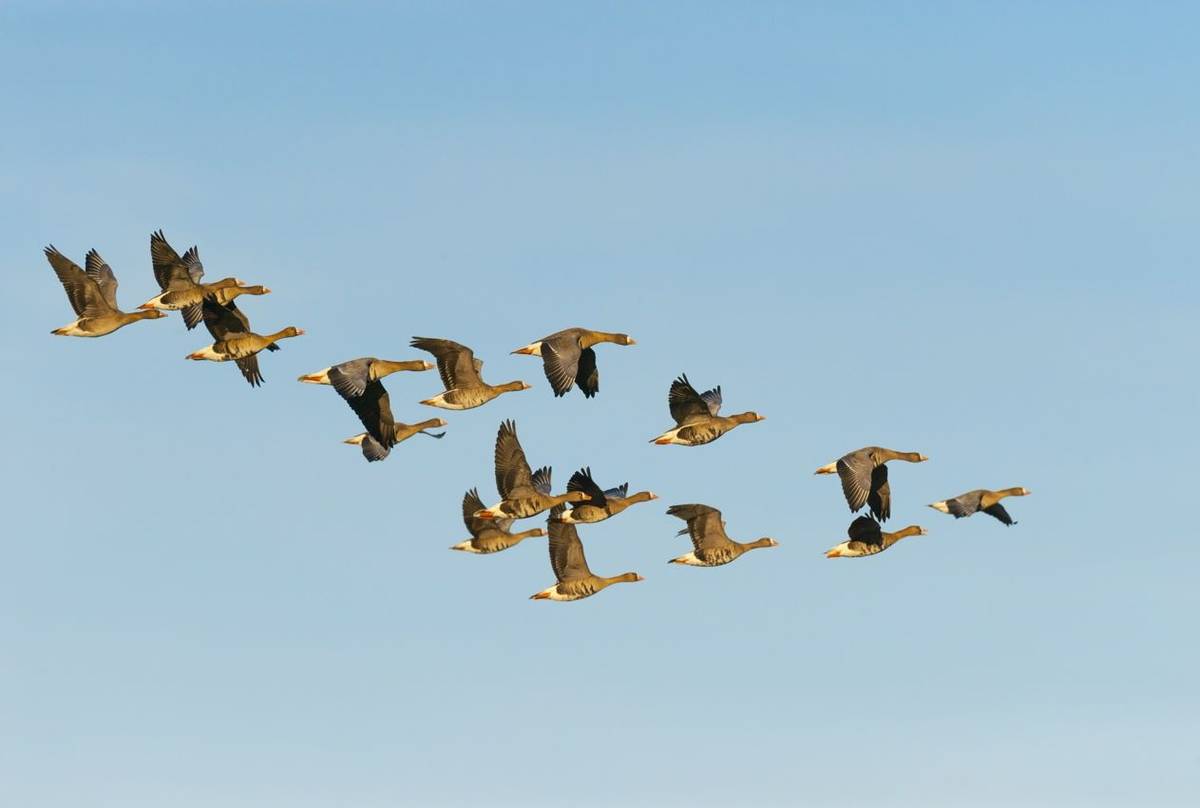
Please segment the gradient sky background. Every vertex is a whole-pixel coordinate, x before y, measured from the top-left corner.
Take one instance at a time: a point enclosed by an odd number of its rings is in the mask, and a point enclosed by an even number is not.
[[[1200,184],[1199,15],[1180,4],[702,4],[245,4],[7,2],[0,9],[0,79],[7,112],[0,142],[0,260],[8,286],[2,329],[5,529],[0,577],[0,803],[17,806],[768,805],[1194,805],[1200,790],[1194,521],[1197,211]],[[118,272],[125,309],[156,294],[146,243],[159,226],[179,250],[198,242],[211,279],[232,274],[275,290],[243,305],[260,332],[295,323],[309,333],[262,360],[267,386],[252,391],[233,367],[183,361],[208,340],[172,316],[93,341],[50,337],[72,314],[40,249],[51,242],[78,261],[94,245]],[[553,464],[558,488],[576,467],[663,497],[582,533],[594,571],[647,576],[577,604],[532,603],[527,596],[553,582],[543,538],[492,558],[452,553],[466,487],[495,500],[490,456],[498,422],[513,416],[533,464]],[[358,355],[411,358],[410,335],[446,336],[474,346],[492,382],[522,378],[536,387],[450,419],[444,441],[415,438],[372,466],[341,443],[359,424],[333,390],[296,384],[296,376]],[[872,559],[824,561],[851,521],[837,483],[812,469],[868,443],[924,452],[931,462],[893,467],[894,529],[917,521],[930,531]],[[507,351],[573,324],[633,334],[636,348],[600,347],[601,396],[553,399],[538,362]],[[723,385],[728,410],[757,409],[769,418],[697,450],[647,444],[670,423],[665,391],[682,370],[699,386]],[[711,571],[666,565],[689,547],[664,507],[693,500],[721,507],[734,537],[775,536],[782,545]],[[924,506],[971,488],[1029,486],[1009,529],[984,516],[957,522]],[[399,419],[438,415],[415,402],[441,390],[432,372],[387,380]]]

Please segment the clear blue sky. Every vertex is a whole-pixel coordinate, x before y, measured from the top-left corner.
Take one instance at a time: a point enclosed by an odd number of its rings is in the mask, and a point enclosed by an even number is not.
[[[6,111],[0,143],[0,258],[8,288],[2,331],[5,523],[0,598],[0,803],[17,806],[772,805],[1195,805],[1200,786],[1195,489],[1197,202],[1200,176],[1199,15],[1182,4],[652,4],[208,4],[8,2],[0,10],[0,79]],[[115,267],[127,309],[153,295],[147,236],[161,226],[179,249],[198,242],[211,278],[232,274],[275,290],[243,305],[261,331],[296,324],[309,332],[262,361],[267,386],[252,391],[233,368],[183,361],[206,341],[172,316],[93,341],[50,337],[71,311],[40,250],[50,242],[78,260],[93,246]],[[571,605],[526,600],[553,580],[542,539],[492,558],[452,553],[466,487],[494,500],[491,452],[497,423],[513,416],[532,462],[553,464],[559,487],[576,467],[663,497],[582,533],[596,572],[640,571],[647,580]],[[373,466],[340,442],[359,426],[332,390],[296,384],[297,375],[364,354],[408,359],[410,335],[448,336],[476,347],[490,380],[526,379],[536,388],[449,418],[445,440],[413,439]],[[870,560],[824,561],[851,521],[837,484],[812,469],[868,443],[924,452],[931,462],[893,468],[894,526],[918,522],[930,531]],[[600,348],[601,396],[553,399],[537,362],[507,351],[572,324],[633,334],[636,348]],[[769,418],[698,450],[647,444],[670,423],[664,395],[678,372]],[[734,537],[774,536],[782,545],[715,570],[666,565],[688,547],[664,507],[693,500],[721,507]],[[957,522],[924,506],[974,487],[1028,486],[1010,530],[983,516]],[[439,390],[433,373],[388,379],[396,414],[407,421],[438,414],[415,403]]]

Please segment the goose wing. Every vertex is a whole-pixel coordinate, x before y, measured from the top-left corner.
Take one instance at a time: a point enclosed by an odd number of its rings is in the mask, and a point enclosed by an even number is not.
[[[591,573],[586,561],[582,544],[574,525],[555,521],[555,518],[565,510],[561,504],[553,509],[548,527],[550,562],[558,582],[589,577]]]
[[[87,275],[85,271],[51,245],[43,249],[48,261],[62,284],[72,308],[79,317],[94,317],[109,313],[111,309],[96,282]]]
[[[107,305],[115,311],[119,311],[116,295],[119,284],[110,266],[103,260],[95,249],[91,249],[86,255],[85,262],[85,273],[98,287]]]
[[[495,446],[494,460],[497,489],[502,499],[506,499],[514,492],[529,491],[534,488],[533,475],[517,436],[515,422],[507,420],[500,425]]]
[[[686,521],[687,527],[679,532],[679,536],[686,532],[690,537],[696,551],[713,549],[732,544],[724,529],[724,525],[720,510],[701,504],[672,505],[666,513]]]
[[[1007,526],[1010,526],[1016,523],[1001,504],[997,503],[983,509],[983,512],[992,516]]]
[[[709,405],[689,382],[684,373],[671,384],[668,396],[668,402],[671,415],[679,426],[697,419],[710,417],[711,413]]]
[[[872,482],[875,463],[866,451],[859,450],[844,456],[838,460],[836,466],[846,500],[852,512],[860,509],[866,504],[872,488]]]
[[[577,491],[587,493],[590,498],[586,503],[575,503],[575,505],[588,504],[603,508],[607,505],[606,493],[595,482],[591,475],[590,467],[586,467],[574,473],[567,484],[567,491]]]
[[[475,359],[472,349],[451,340],[418,337],[414,337],[410,343],[411,346],[430,353],[435,357],[439,373],[447,390],[484,386],[479,373],[482,363]]]

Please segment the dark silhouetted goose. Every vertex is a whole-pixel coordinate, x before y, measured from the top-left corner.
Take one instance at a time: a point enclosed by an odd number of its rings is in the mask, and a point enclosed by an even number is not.
[[[580,491],[588,494],[589,500],[573,504],[570,510],[562,512],[559,519],[566,523],[593,523],[605,520],[621,512],[633,504],[658,499],[657,495],[649,491],[640,491],[628,497],[628,483],[606,490],[601,489],[591,476],[590,468],[584,468],[572,475],[567,486],[567,491]]]
[[[720,511],[707,505],[697,504],[672,505],[666,512],[687,522],[687,527],[679,531],[677,535],[689,534],[695,550],[668,562],[697,566],[718,566],[732,562],[749,550],[760,548],[779,546],[773,538],[764,537],[745,544],[731,539],[726,535]]]
[[[462,505],[464,522],[472,538],[452,545],[450,549],[479,554],[487,554],[502,551],[514,546],[526,538],[545,536],[547,532],[540,527],[517,533],[509,532],[514,521],[510,519],[496,520],[484,520],[473,515],[484,507],[476,489],[470,489],[464,496]]]
[[[838,474],[851,512],[856,512],[866,505],[870,505],[870,512],[882,522],[890,517],[890,489],[886,464],[889,460],[902,460],[914,463],[927,461],[927,456],[914,452],[902,452],[880,447],[866,447],[844,455],[834,462],[818,468],[816,474]]]
[[[431,364],[422,360],[392,361],[366,357],[340,363],[299,377],[300,382],[330,385],[356,412],[372,440],[361,442],[364,455],[369,461],[382,460],[396,443],[415,433],[399,436],[407,426],[395,423],[391,410],[388,394],[381,381],[385,377],[398,371],[424,371],[433,368]],[[345,442],[360,443],[353,438]]]
[[[509,420],[502,422],[497,435],[494,459],[497,488],[502,500],[490,508],[480,510],[475,516],[485,519],[514,518],[526,518],[531,517],[564,503],[586,501],[589,497],[585,492],[570,491],[558,496],[551,495],[551,467],[543,467],[533,474],[517,437],[515,423]]]
[[[848,529],[849,540],[837,545],[826,552],[826,558],[847,557],[858,557],[872,555],[882,552],[898,541],[909,536],[928,534],[922,527],[914,525],[909,526],[895,533],[883,532],[879,523],[869,516],[859,516],[851,524]]]
[[[974,490],[960,495],[952,499],[932,503],[929,507],[942,512],[951,514],[958,518],[970,516],[978,511],[991,515],[1007,526],[1016,524],[1003,506],[999,504],[1001,499],[1011,496],[1025,496],[1030,494],[1029,490],[1022,487],[1015,487],[995,491],[984,489]]]
[[[410,344],[414,347],[435,355],[439,372],[446,389],[443,393],[419,403],[446,409],[463,410],[478,407],[506,392],[530,389],[529,385],[521,381],[515,381],[495,386],[483,383],[480,374],[483,363],[474,356],[470,348],[450,340],[419,337],[414,337]]]
[[[684,374],[674,381],[669,389],[668,402],[671,414],[678,426],[649,441],[659,445],[675,445],[698,446],[712,442],[740,424],[760,421],[766,418],[752,411],[725,417],[718,415],[722,402],[721,390],[719,386],[702,394],[697,392]]]
[[[247,293],[257,294],[249,290],[254,287],[236,287],[222,290],[212,296],[205,298],[201,305],[202,317],[206,327],[216,344],[243,338],[252,334],[249,321],[233,300],[237,295],[225,294],[241,289]],[[264,380],[260,370],[257,355],[249,355],[234,360],[242,375],[251,386],[260,386]],[[270,351],[279,351],[279,345],[270,342],[264,349]]]
[[[594,397],[599,389],[599,376],[593,346],[603,342],[626,346],[637,344],[628,334],[602,332],[579,328],[570,328],[555,333],[516,350],[512,354],[541,356],[545,374],[557,398],[563,396],[576,384],[587,398]]]
[[[77,319],[66,326],[53,330],[52,334],[64,336],[89,337],[104,336],[130,323],[140,320],[162,318],[165,314],[153,311],[121,312],[116,297],[118,283],[112,270],[94,250],[88,252],[86,258],[87,270],[82,269],[51,245],[43,249],[47,259],[63,286]]]
[[[562,601],[572,601],[588,597],[615,583],[643,581],[643,577],[633,571],[612,577],[595,576],[588,567],[582,544],[574,525],[555,520],[556,513],[552,513],[548,525],[550,562],[557,580],[556,584],[533,595],[530,599]],[[560,504],[555,510],[562,509]]]
[[[393,424],[394,444],[398,444],[417,434],[420,434],[439,439],[445,436],[445,432],[437,433],[426,431],[433,428],[446,426],[447,422],[440,418],[434,418],[411,425],[397,422]],[[383,446],[367,433],[360,434],[345,440],[344,443],[360,446],[364,457],[369,463],[385,459],[390,454],[390,449]]]
[[[150,245],[154,274],[162,293],[141,305],[139,309],[181,310],[187,328],[192,329],[204,318],[201,306],[205,298],[220,290],[245,285],[239,280],[230,276],[209,285],[201,282],[204,272],[196,247],[192,247],[182,258],[167,241],[161,230],[151,234]]]

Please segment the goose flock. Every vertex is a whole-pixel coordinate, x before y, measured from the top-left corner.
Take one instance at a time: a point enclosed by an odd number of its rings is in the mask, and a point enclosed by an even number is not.
[[[527,539],[548,536],[550,563],[556,583],[530,596],[536,600],[572,601],[588,597],[613,584],[645,580],[636,571],[605,577],[590,572],[577,525],[604,522],[634,505],[659,498],[649,490],[629,494],[628,482],[602,489],[587,466],[573,473],[562,493],[553,494],[550,465],[531,468],[518,437],[515,421],[501,422],[493,451],[498,502],[486,507],[476,487],[464,493],[462,517],[470,537],[451,546],[453,550],[487,555],[513,548]],[[117,303],[118,281],[112,269],[93,248],[86,255],[82,268],[50,245],[43,252],[63,287],[77,319],[51,333],[62,336],[101,337],[139,320],[160,319],[178,310],[188,331],[203,321],[214,342],[187,355],[186,359],[234,363],[251,387],[264,384],[258,354],[280,350],[279,342],[305,333],[292,325],[266,335],[252,332],[249,320],[235,302],[239,296],[270,294],[270,289],[231,276],[206,284],[197,246],[179,255],[160,230],[150,236],[151,265],[160,293],[131,312],[122,312]],[[369,357],[348,360],[299,377],[299,382],[331,386],[356,415],[365,431],[343,441],[358,446],[367,462],[383,461],[398,444],[418,434],[440,440],[446,433],[430,431],[448,425],[441,417],[408,424],[395,421],[383,379],[398,372],[422,372],[437,368],[444,390],[418,403],[446,410],[475,409],[506,393],[529,390],[532,386],[519,380],[493,385],[482,380],[483,363],[468,346],[443,338],[413,337],[409,346],[432,356],[434,363],[422,359],[388,360]],[[881,528],[893,511],[888,462],[925,463],[926,455],[868,445],[815,470],[817,475],[838,474],[849,511],[858,514],[847,528],[847,539],[827,551],[826,558],[859,557],[879,554],[904,538],[928,533],[917,524],[890,533]],[[511,354],[539,357],[555,398],[564,396],[575,386],[590,400],[600,392],[596,346],[606,343],[626,347],[637,343],[627,334],[570,327],[516,349]],[[674,426],[649,441],[657,445],[701,446],[713,442],[739,426],[765,420],[756,411],[720,416],[723,399],[720,385],[700,393],[683,373],[671,383],[666,401]],[[670,505],[666,513],[683,521],[693,550],[668,561],[691,566],[715,567],[735,561],[750,550],[779,546],[770,536],[743,543],[728,536],[721,510],[704,503]],[[982,511],[1007,526],[1016,524],[1000,501],[1031,493],[1023,486],[995,490],[976,489],[928,506],[959,519]],[[515,522],[548,513],[545,526],[514,532]]]

